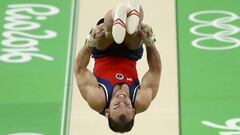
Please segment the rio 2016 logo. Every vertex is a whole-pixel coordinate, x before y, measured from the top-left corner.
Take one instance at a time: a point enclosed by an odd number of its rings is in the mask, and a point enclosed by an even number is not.
[[[39,53],[40,49],[37,47],[39,44],[39,39],[48,39],[56,37],[57,33],[51,30],[42,30],[41,29],[41,25],[38,21],[45,21],[48,17],[59,13],[59,9],[53,6],[42,4],[13,4],[8,6],[8,8],[5,13],[6,15],[5,20],[7,23],[3,26],[5,30],[1,35],[5,38],[1,42],[2,47],[0,51],[4,54],[0,54],[0,61],[10,63],[23,63],[31,61],[33,57],[39,58],[44,60],[51,61],[55,59],[50,56],[43,54]],[[33,34],[33,30],[41,30],[38,34]]]
[[[240,135],[240,118],[234,118],[232,119],[231,119],[227,121],[226,121],[225,125],[219,125],[209,121],[202,121],[202,125],[203,124],[210,127],[220,129],[224,131],[220,131],[219,134],[222,135]]]
[[[189,19],[194,22],[198,24],[194,26],[190,29],[191,33],[198,36],[199,37],[192,41],[192,45],[197,48],[206,50],[210,50],[215,51],[231,49],[240,47],[240,39],[236,37],[233,36],[239,34],[240,34],[240,29],[239,25],[234,26],[234,22],[240,21],[240,17],[236,14],[232,12],[219,10],[208,10],[204,11],[201,11],[193,13],[189,16]],[[207,32],[200,31],[205,28],[213,28],[219,30],[215,33],[210,30]],[[210,44],[205,41],[216,41],[219,43],[212,45]],[[207,19],[205,18],[209,17],[212,19]]]

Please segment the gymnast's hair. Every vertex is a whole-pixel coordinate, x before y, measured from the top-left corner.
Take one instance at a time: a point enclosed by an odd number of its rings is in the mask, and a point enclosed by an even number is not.
[[[129,121],[127,121],[127,119],[125,115],[123,114],[119,116],[118,121],[114,121],[109,115],[108,120],[109,126],[112,131],[121,133],[128,132],[131,130],[134,124],[134,118]]]

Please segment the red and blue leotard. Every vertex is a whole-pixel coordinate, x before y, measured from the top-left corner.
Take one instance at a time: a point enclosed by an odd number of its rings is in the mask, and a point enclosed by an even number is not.
[[[102,51],[96,50],[98,49],[94,48],[92,53],[95,60],[94,68],[93,72],[99,84],[104,90],[106,99],[106,103],[107,103],[105,108],[108,108],[111,99],[114,86],[118,84],[127,84],[129,87],[130,98],[134,107],[134,105],[135,100],[137,91],[140,85],[136,68],[136,61],[142,57],[143,49],[142,47],[134,51],[129,50],[124,44],[118,45],[114,43],[106,50]]]
[[[132,101],[133,102],[134,102],[136,94],[136,91],[139,86],[139,82],[137,73],[136,68],[136,61],[134,61],[124,57],[105,57],[101,58],[95,58],[94,74],[96,77],[100,86],[102,86],[105,92],[106,100],[106,101],[109,105],[109,101],[111,100],[113,88],[116,84],[126,84],[129,86],[130,98]]]

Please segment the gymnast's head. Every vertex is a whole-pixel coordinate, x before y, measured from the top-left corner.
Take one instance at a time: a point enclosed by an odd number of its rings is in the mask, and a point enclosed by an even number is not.
[[[114,90],[112,96],[109,106],[110,107],[105,110],[105,114],[108,119],[109,127],[115,132],[123,133],[131,130],[134,124],[135,110],[135,108],[133,108],[132,103],[129,97],[128,87],[127,85],[123,85],[116,90],[116,89]]]

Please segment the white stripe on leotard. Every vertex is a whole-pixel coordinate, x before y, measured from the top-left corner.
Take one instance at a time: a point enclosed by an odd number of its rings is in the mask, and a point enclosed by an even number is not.
[[[141,86],[139,84],[134,90],[132,101],[132,104],[134,100],[135,101],[137,89]]]
[[[101,85],[103,88],[106,96],[107,104],[109,100],[108,93],[107,89],[105,85],[101,83],[98,84]]]

